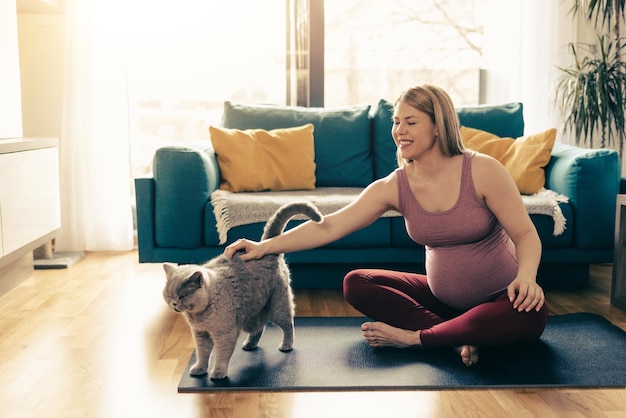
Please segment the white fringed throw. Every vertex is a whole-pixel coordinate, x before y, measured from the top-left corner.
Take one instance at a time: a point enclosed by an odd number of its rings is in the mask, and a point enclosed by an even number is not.
[[[542,188],[540,191],[532,195],[523,195],[521,196],[525,206],[529,214],[540,214],[550,216],[552,217],[554,222],[553,233],[554,237],[560,235],[566,230],[566,220],[558,203],[566,203],[570,200],[568,197],[546,188]]]
[[[363,189],[361,188],[325,187],[312,190],[298,191],[290,191],[239,192],[235,193],[222,190],[215,190],[211,195],[211,201],[217,222],[217,229],[221,244],[225,243],[229,229],[242,225],[260,222],[266,222],[281,205],[298,200],[306,200],[315,204],[324,216],[340,209],[352,202]],[[560,202],[567,202],[568,198],[547,189],[543,189],[536,194],[529,196],[521,196],[529,214],[540,214],[552,216],[554,223],[554,235],[559,235],[565,230],[565,219],[558,204]],[[386,217],[402,216],[396,211],[388,211],[381,216]],[[305,215],[293,219],[306,219]]]

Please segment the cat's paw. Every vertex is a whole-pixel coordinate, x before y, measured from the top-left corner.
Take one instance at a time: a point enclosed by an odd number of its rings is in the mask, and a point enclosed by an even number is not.
[[[221,380],[227,378],[227,373],[228,372],[217,369],[213,369],[211,372],[210,377],[211,380]]]
[[[190,369],[190,375],[193,376],[203,376],[207,374],[207,368],[201,366],[196,363]]]
[[[279,350],[282,352],[289,352],[293,350],[293,346],[291,343],[287,343],[283,342],[279,347]]]
[[[242,345],[242,349],[246,351],[251,351],[255,350],[258,346],[258,344],[250,341],[249,340],[245,340]]]

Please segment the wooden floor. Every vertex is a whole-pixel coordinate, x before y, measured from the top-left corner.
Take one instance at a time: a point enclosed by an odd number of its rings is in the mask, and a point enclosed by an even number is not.
[[[245,417],[453,417],[626,417],[626,389],[609,390],[595,389],[529,389],[353,392],[250,392],[207,394],[177,394],[177,384],[194,347],[184,318],[168,310],[160,295],[164,278],[160,265],[138,264],[136,252],[122,253],[91,253],[68,270],[40,270],[0,298],[0,417],[90,417]],[[626,330],[626,314],[609,303],[611,267],[594,265],[592,283],[588,289],[547,291],[552,314],[582,311],[599,313]],[[339,290],[296,291],[297,314],[301,316],[326,316],[359,315],[343,301]]]

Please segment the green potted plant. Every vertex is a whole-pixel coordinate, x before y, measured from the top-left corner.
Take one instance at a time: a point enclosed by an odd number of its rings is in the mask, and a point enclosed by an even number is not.
[[[576,142],[588,143],[593,147],[593,134],[600,132],[600,147],[611,145],[617,140],[619,154],[622,158],[626,124],[626,65],[621,58],[623,46],[621,41],[620,24],[625,14],[626,0],[574,0],[570,13],[576,16],[581,12],[587,21],[592,23],[598,34],[598,44],[568,44],[574,57],[574,65],[569,68],[558,67],[562,74],[557,78],[555,89],[556,93],[555,98],[563,119],[565,131],[574,131]]]

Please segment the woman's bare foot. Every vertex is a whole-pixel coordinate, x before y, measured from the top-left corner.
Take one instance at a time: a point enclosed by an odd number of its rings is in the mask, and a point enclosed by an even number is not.
[[[415,346],[421,346],[420,331],[414,331],[397,328],[382,322],[365,322],[361,327],[365,339],[371,347],[386,347],[405,348]]]
[[[462,345],[464,346],[454,347],[455,351],[460,355],[463,362],[466,366],[472,366],[478,363],[478,347],[470,345]]]
[[[365,322],[361,327],[363,335],[367,343],[372,347],[388,347],[403,348],[421,346],[420,331],[414,331],[397,328],[382,322]],[[478,363],[478,347],[471,345],[464,345],[454,348],[456,352],[460,355],[463,362],[466,366],[472,366]]]

